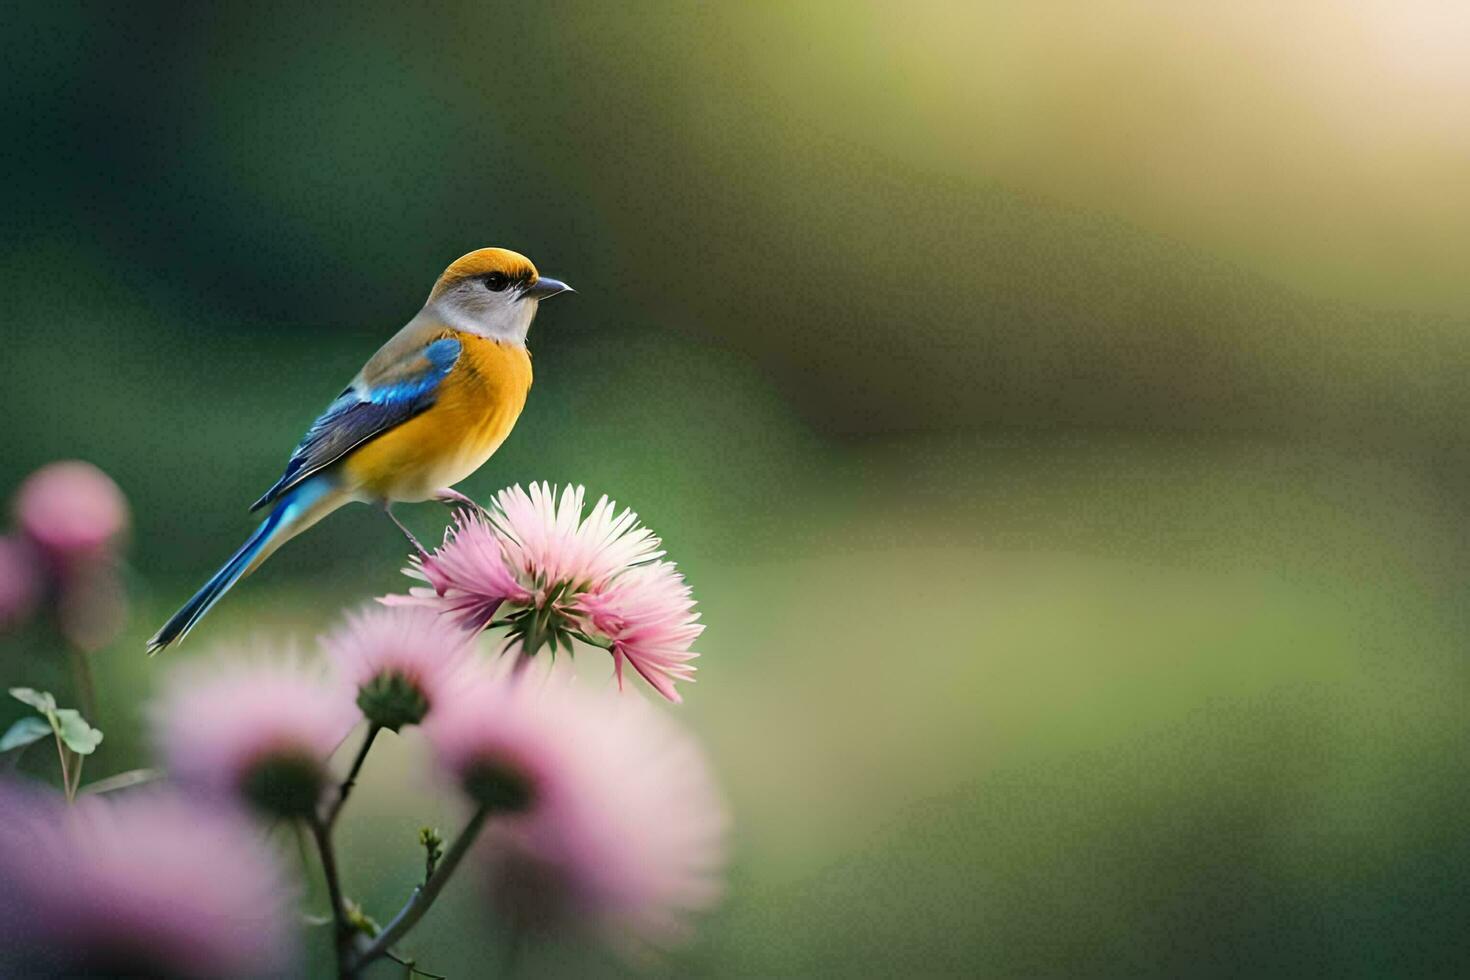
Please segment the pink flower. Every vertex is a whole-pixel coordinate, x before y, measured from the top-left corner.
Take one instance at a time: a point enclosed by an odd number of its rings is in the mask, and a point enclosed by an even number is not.
[[[13,509],[19,526],[57,565],[63,568],[80,559],[94,558],[106,552],[110,543],[126,529],[129,521],[128,505],[123,493],[106,473],[89,463],[78,461],[64,461],[46,465],[28,476],[17,492]]]
[[[9,976],[99,976],[256,977],[294,974],[298,939],[292,906],[294,895],[277,857],[258,832],[236,814],[156,791],[80,799],[75,807],[12,784],[0,786],[0,881],[0,971]]]
[[[324,648],[341,673],[358,690],[357,703],[370,722],[396,731],[404,724],[419,724],[450,692],[465,663],[472,635],[457,628],[449,618],[439,616],[431,609],[370,607],[349,616],[344,624],[321,640]]]
[[[341,683],[295,660],[256,657],[189,665],[176,671],[161,698],[149,708],[154,739],[173,779],[218,797],[238,797],[279,816],[311,816],[328,781],[328,759],[358,719],[349,693]]]
[[[427,563],[415,555],[406,574],[430,583],[431,589],[412,588],[409,596],[388,596],[380,600],[386,605],[425,605],[451,617],[463,629],[474,632],[487,628],[503,604],[527,605],[533,601],[533,593],[521,585],[507,560],[504,543],[494,528],[483,521],[458,512],[452,538],[446,534],[446,542]]]
[[[679,701],[675,681],[693,681],[692,644],[702,631],[690,592],[672,562],[661,561],[660,538],[638,523],[637,515],[602,496],[586,516],[583,487],[564,487],[560,494],[543,482],[526,491],[517,486],[501,491],[483,516],[460,514],[444,545],[427,560],[415,560],[408,573],[433,587],[412,589],[407,597],[385,597],[385,604],[423,604],[452,617],[468,630],[508,625],[511,645],[529,657],[543,646],[572,648],[573,639],[604,647],[612,653],[620,686],[625,660],[668,700]]]
[[[691,681],[695,668],[687,662],[697,655],[689,648],[703,631],[690,590],[672,563],[663,561],[631,568],[600,591],[589,591],[577,597],[574,609],[586,619],[586,633],[605,638],[613,655],[618,682],[621,687],[623,662],[625,658],[652,687],[672,702],[682,701],[674,686],[675,681]]]
[[[617,514],[615,503],[603,495],[590,514],[583,519],[585,488],[564,486],[558,502],[555,488],[545,482],[532,485],[529,493],[517,485],[499,492],[493,502],[494,521],[501,534],[511,566],[524,581],[539,582],[542,587],[564,581],[577,591],[601,586],[626,568],[661,557],[660,542],[651,530],[638,524],[637,515],[628,508]]]
[[[25,541],[14,537],[0,538],[0,629],[26,620],[36,607],[43,589],[43,577],[37,556]]]
[[[424,728],[442,765],[490,814],[479,850],[482,874],[494,908],[521,932],[540,933],[585,930],[634,956],[687,939],[691,914],[712,905],[720,895],[726,821],[724,808],[703,756],[689,737],[641,700],[580,688],[556,671],[550,678],[487,669],[427,720]]]

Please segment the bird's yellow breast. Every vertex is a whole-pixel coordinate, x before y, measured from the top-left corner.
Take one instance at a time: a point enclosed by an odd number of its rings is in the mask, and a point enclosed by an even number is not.
[[[507,438],[524,405],[532,379],[530,356],[523,346],[447,330],[462,343],[461,353],[449,375],[441,382],[434,405],[419,415],[364,444],[343,459],[342,472],[347,488],[367,498],[398,501],[417,501],[431,498],[437,491],[456,484],[476,471]]]

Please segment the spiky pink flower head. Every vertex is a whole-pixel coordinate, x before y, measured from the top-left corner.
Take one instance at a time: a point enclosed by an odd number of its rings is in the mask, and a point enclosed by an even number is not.
[[[463,672],[473,635],[457,627],[453,621],[428,608],[371,606],[349,615],[345,623],[322,639],[322,645],[340,673],[357,690],[356,703],[370,722],[396,732],[403,724],[417,724],[449,695],[457,676]]]
[[[502,490],[483,514],[460,513],[444,544],[426,560],[414,559],[407,573],[433,587],[411,589],[409,596],[386,596],[384,603],[428,605],[472,631],[498,624],[508,625],[512,647],[531,657],[543,646],[572,648],[573,639],[611,651],[620,687],[625,660],[664,697],[679,702],[675,681],[693,681],[692,644],[702,631],[690,591],[672,562],[662,561],[661,540],[629,509],[620,510],[605,495],[586,513],[584,487],[564,487],[559,494],[547,483]]]
[[[691,645],[703,631],[690,590],[672,562],[660,561],[631,568],[600,590],[584,592],[577,597],[573,609],[586,622],[585,632],[605,639],[614,658],[616,673],[620,686],[625,659],[656,690],[671,701],[681,701],[673,682],[692,680]]]
[[[75,561],[99,557],[128,526],[129,514],[126,498],[115,482],[98,467],[82,461],[63,461],[46,465],[31,474],[15,494],[14,513],[21,529],[63,571]]]
[[[25,621],[36,607],[43,589],[43,577],[39,559],[28,542],[16,537],[2,537],[0,541],[0,629]]]
[[[563,676],[485,668],[423,726],[443,767],[477,803],[491,811],[479,849],[483,879],[495,910],[522,933],[541,934],[585,931],[634,957],[688,939],[691,914],[711,906],[721,894],[726,814],[705,759],[692,739],[641,699],[620,697],[611,690],[590,691]]]
[[[328,781],[328,759],[359,718],[343,682],[292,657],[270,658],[258,655],[187,665],[176,672],[149,711],[154,741],[173,779],[217,797],[242,799],[271,814],[288,817],[312,816]]]
[[[106,797],[84,797],[70,808],[54,797],[9,784],[0,787],[0,950],[0,972],[7,976],[271,977],[295,974],[298,947],[293,908],[295,895],[273,849],[240,814],[162,792],[139,792]]]

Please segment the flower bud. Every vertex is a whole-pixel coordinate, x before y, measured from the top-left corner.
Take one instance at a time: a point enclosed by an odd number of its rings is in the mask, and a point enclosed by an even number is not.
[[[429,708],[428,700],[415,683],[401,673],[386,671],[378,674],[360,688],[356,702],[363,714],[371,723],[397,733],[402,726],[417,724],[422,721]]]

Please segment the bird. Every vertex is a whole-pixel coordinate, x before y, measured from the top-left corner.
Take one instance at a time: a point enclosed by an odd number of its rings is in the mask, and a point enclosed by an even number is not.
[[[349,502],[365,502],[381,508],[422,555],[424,549],[393,512],[394,503],[435,499],[455,507],[475,505],[452,487],[478,470],[505,441],[522,411],[533,379],[526,337],[541,302],[574,290],[562,281],[540,275],[530,259],[507,248],[491,247],[474,250],[453,261],[436,281],[422,309],[368,360],[362,370],[306,431],[277,481],[250,508],[268,512],[245,542],[146,644],[150,656],[183,639],[229,590],[288,541]]]

